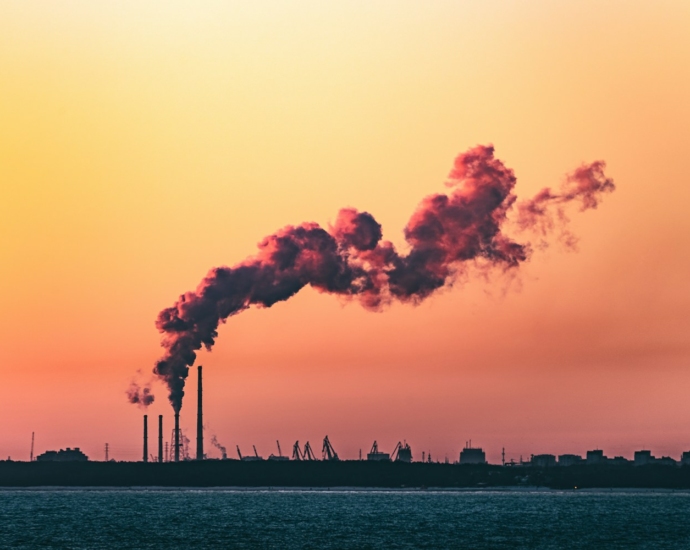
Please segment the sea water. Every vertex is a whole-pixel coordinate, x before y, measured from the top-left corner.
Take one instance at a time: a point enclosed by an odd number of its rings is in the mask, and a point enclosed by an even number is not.
[[[602,491],[500,490],[464,491],[460,490],[234,489],[50,489],[0,490],[0,548],[113,549],[301,548],[328,549],[361,548],[451,548],[486,549],[636,548],[665,549],[690,548],[690,491]]]

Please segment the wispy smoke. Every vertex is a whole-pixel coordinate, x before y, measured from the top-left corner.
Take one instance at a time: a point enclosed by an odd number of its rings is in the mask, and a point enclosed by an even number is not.
[[[182,449],[182,455],[184,460],[189,460],[190,457],[189,452],[189,448],[190,440],[182,430],[180,430],[180,445]]]
[[[215,435],[213,435],[211,439],[211,444],[215,447],[221,452],[223,460],[227,458],[227,452],[225,447],[219,443]]]
[[[209,351],[214,344],[219,323],[253,305],[267,307],[289,298],[308,284],[319,291],[357,299],[367,309],[378,310],[392,301],[419,303],[474,265],[515,268],[530,257],[531,244],[517,242],[501,231],[517,198],[513,191],[516,181],[513,171],[495,158],[493,146],[478,146],[458,156],[448,177],[449,194],[430,195],[420,203],[403,231],[410,251],[401,255],[389,241],[382,241],[381,226],[372,215],[349,208],[340,211],[333,226],[327,230],[314,223],[286,227],[260,241],[258,254],[232,267],[212,268],[195,291],[182,294],[175,305],[160,312],[155,326],[163,333],[162,344],[166,352],[155,366],[154,373],[168,385],[171,404],[177,412],[181,409],[187,373],[202,345]],[[604,162],[598,161],[579,168],[568,176],[562,190],[543,189],[536,197],[518,204],[516,225],[523,230],[533,228],[545,234],[557,225],[557,220],[568,222],[562,209],[567,202],[580,202],[582,210],[596,207],[602,193],[614,190],[613,181],[603,176]]]
[[[151,392],[151,388],[147,385],[141,386],[134,381],[132,381],[126,392],[127,397],[130,403],[139,405],[144,408],[148,407],[152,403],[154,402],[155,397]]]
[[[558,228],[560,240],[567,246],[573,247],[578,239],[565,227],[568,221],[564,206],[574,201],[580,203],[580,211],[596,208],[601,200],[601,194],[614,191],[615,187],[613,180],[605,176],[604,171],[606,165],[604,161],[597,161],[590,164],[584,164],[568,175],[558,192],[554,192],[551,188],[544,188],[532,198],[517,203],[517,224],[520,229],[536,229],[545,237]]]

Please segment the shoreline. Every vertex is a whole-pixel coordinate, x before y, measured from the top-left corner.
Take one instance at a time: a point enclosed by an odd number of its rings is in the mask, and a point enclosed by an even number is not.
[[[472,488],[464,487],[451,488],[443,487],[415,488],[353,487],[275,487],[211,486],[207,487],[177,486],[51,486],[28,486],[20,487],[0,486],[0,493],[7,492],[126,492],[143,493],[150,492],[225,493],[298,493],[350,494],[354,493],[371,494],[415,494],[434,493],[457,494],[504,494],[508,493],[523,494],[573,494],[577,493],[592,494],[685,494],[690,496],[690,488],[599,488],[565,489],[532,486],[524,487],[507,486],[503,487]]]
[[[534,467],[511,468],[493,465],[462,465],[427,463],[395,463],[356,461],[271,462],[209,461],[191,461],[176,463],[109,462],[0,462],[0,488],[38,487],[145,488],[221,488],[279,490],[332,490],[336,488],[347,490],[391,490],[416,492],[425,490],[504,491],[533,491],[542,490],[581,491],[591,489],[623,489],[690,490],[690,467],[648,466],[569,466],[548,468]]]

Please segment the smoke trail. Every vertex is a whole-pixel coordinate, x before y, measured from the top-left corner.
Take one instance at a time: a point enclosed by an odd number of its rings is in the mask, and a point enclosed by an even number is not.
[[[548,188],[544,188],[531,199],[519,202],[517,206],[517,224],[520,229],[536,229],[544,236],[548,235],[560,224],[560,240],[568,246],[573,247],[576,243],[576,237],[565,228],[568,221],[564,207],[568,202],[580,201],[580,211],[597,208],[602,193],[615,191],[614,181],[604,175],[605,161],[596,161],[588,165],[584,164],[568,175],[557,193]]]
[[[156,324],[161,333],[165,355],[155,364],[154,373],[168,385],[170,402],[177,412],[181,409],[187,373],[202,345],[209,351],[214,344],[219,323],[253,305],[267,307],[289,298],[308,284],[319,291],[357,299],[367,309],[378,310],[392,301],[419,303],[475,264],[513,269],[528,259],[531,251],[530,243],[518,243],[501,231],[517,198],[513,191],[516,181],[513,171],[495,158],[493,146],[477,146],[458,156],[448,177],[449,194],[431,194],[421,202],[405,227],[404,236],[410,248],[407,254],[398,253],[392,243],[382,240],[381,226],[372,215],[349,208],[340,211],[334,224],[328,231],[313,222],[286,227],[260,241],[258,254],[234,266],[213,268],[194,291],[181,295],[175,305],[160,312]],[[598,161],[579,168],[569,176],[559,193],[544,188],[535,198],[519,204],[517,224],[520,230],[534,228],[545,234],[556,225],[550,210],[555,208],[560,221],[567,222],[562,209],[567,202],[579,201],[582,210],[596,207],[601,193],[614,191],[613,181],[603,176],[604,162]]]
[[[126,392],[127,397],[130,403],[138,405],[145,408],[155,401],[155,396],[151,393],[151,389],[148,385],[141,387],[133,380]]]
[[[227,458],[227,453],[226,448],[219,443],[215,435],[213,435],[211,439],[211,444],[219,450],[222,454],[222,458],[225,459]]]
[[[181,452],[183,460],[190,460],[189,449],[190,440],[181,429],[180,434],[180,440]]]

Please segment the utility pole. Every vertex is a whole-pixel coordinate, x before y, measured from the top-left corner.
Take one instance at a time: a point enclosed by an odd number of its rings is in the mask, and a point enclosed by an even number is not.
[[[502,465],[505,466],[505,449],[503,446],[502,451]]]
[[[33,462],[34,458],[34,437],[35,433],[33,432],[32,431],[31,447],[30,458],[30,462]]]
[[[109,460],[109,447],[108,443],[105,443],[105,461],[108,462]]]

